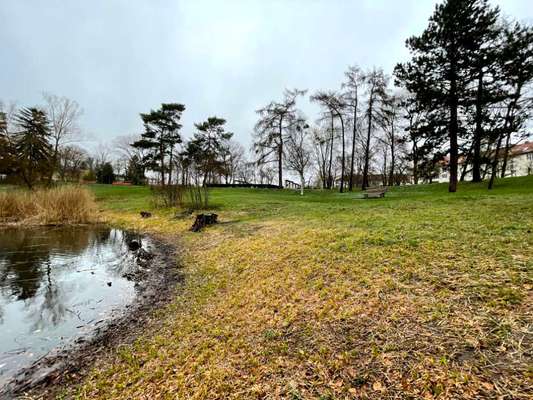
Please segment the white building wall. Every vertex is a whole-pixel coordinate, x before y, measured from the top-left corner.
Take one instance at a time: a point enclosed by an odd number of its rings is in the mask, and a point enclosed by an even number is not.
[[[509,157],[506,169],[506,177],[513,177],[522,176],[533,175],[533,153],[527,153]],[[438,177],[433,181],[442,183],[449,181],[449,172],[445,170],[441,170]],[[468,172],[465,177],[465,181],[472,181],[472,176],[470,172]],[[504,160],[500,160],[498,164],[498,177],[502,166]],[[461,166],[459,166],[459,172],[458,170],[459,178],[461,173]]]

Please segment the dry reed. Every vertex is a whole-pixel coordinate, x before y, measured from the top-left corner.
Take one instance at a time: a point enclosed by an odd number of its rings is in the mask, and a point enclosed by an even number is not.
[[[16,223],[42,225],[54,224],[54,225],[83,224],[96,222],[96,205],[93,195],[86,189],[75,186],[64,186],[50,189],[39,189],[34,191],[22,190],[23,189],[4,192],[0,192],[0,222],[5,223]]]

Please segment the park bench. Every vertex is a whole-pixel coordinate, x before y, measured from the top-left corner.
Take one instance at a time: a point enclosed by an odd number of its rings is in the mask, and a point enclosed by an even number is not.
[[[387,188],[388,187],[385,186],[381,187],[375,187],[366,189],[363,194],[363,198],[367,199],[368,198],[382,198],[384,197],[386,192],[387,192]]]

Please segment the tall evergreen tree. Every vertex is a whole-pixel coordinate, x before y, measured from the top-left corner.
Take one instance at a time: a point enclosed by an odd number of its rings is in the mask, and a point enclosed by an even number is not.
[[[527,93],[528,86],[533,82],[533,27],[516,23],[505,28],[502,49],[500,55],[499,64],[501,68],[506,95],[501,104],[502,111],[501,116],[501,121],[497,135],[495,148],[492,152],[491,169],[491,175],[489,183],[489,190],[493,187],[494,180],[497,174],[499,158],[502,154],[503,145],[503,160],[501,168],[501,176],[505,177],[506,166],[512,135],[518,132],[529,118],[533,106],[531,97]]]
[[[497,65],[498,55],[498,40],[501,35],[501,29],[498,22],[499,14],[499,9],[490,7],[486,4],[482,4],[478,19],[475,24],[470,35],[471,41],[469,52],[471,64],[470,76],[473,81],[471,99],[473,106],[473,119],[474,125],[472,143],[472,181],[479,183],[482,179],[482,149],[483,143],[487,144],[487,139],[492,132],[486,130],[490,116],[490,107],[500,100],[500,96]]]
[[[50,163],[51,147],[49,141],[51,132],[48,119],[44,111],[36,108],[22,108],[15,117],[15,123],[19,130],[15,135],[14,144],[14,149],[16,156],[16,167],[19,174],[26,185],[32,190],[39,178],[45,175],[51,166]]]
[[[228,150],[229,141],[234,134],[225,130],[226,119],[213,116],[203,122],[195,124],[197,131],[189,142],[186,149],[186,154],[193,159],[203,175],[203,184],[211,183],[214,179],[216,175],[223,175],[225,166],[225,155]]]
[[[442,119],[432,125],[447,125],[446,134],[449,145],[449,192],[457,191],[458,172],[459,140],[464,131],[461,121],[461,117],[470,101],[468,96],[470,84],[475,77],[479,78],[479,65],[483,75],[484,56],[479,56],[480,49],[484,48],[499,11],[488,6],[488,0],[447,0],[437,6],[429,21],[429,25],[421,35],[407,39],[407,46],[412,54],[412,60],[406,64],[396,66],[396,76],[410,92],[415,94],[419,102],[427,110],[440,110],[432,115]],[[440,129],[434,134],[443,134]],[[471,73],[477,68],[477,75]]]
[[[180,122],[182,114],[185,110],[185,105],[177,103],[163,103],[160,108],[156,110],[152,110],[148,113],[140,113],[144,126],[145,132],[141,134],[141,139],[133,143],[132,146],[146,151],[143,161],[144,168],[159,172],[160,176],[161,184],[165,185],[165,177],[168,172],[168,183],[170,184],[172,180],[172,171],[174,152],[175,146],[183,141],[179,132],[182,126]]]

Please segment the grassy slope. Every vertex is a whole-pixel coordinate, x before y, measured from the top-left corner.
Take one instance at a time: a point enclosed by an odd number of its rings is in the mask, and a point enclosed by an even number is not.
[[[359,194],[309,193],[302,198],[293,192],[239,189],[217,189],[212,192],[213,206],[223,223],[198,234],[187,232],[192,220],[173,219],[171,210],[153,210],[156,217],[142,221],[137,214],[142,209],[150,209],[149,189],[96,186],[92,187],[111,222],[177,238],[181,241],[186,282],[178,298],[161,315],[164,327],[155,332],[149,332],[132,347],[120,349],[112,360],[97,367],[78,392],[80,398],[325,398],[454,398],[512,396],[525,399],[531,387],[531,356],[533,237],[533,177],[501,180],[494,191],[488,193],[483,185],[463,184],[457,194],[447,194],[445,185],[397,188],[384,199],[360,200]]]

